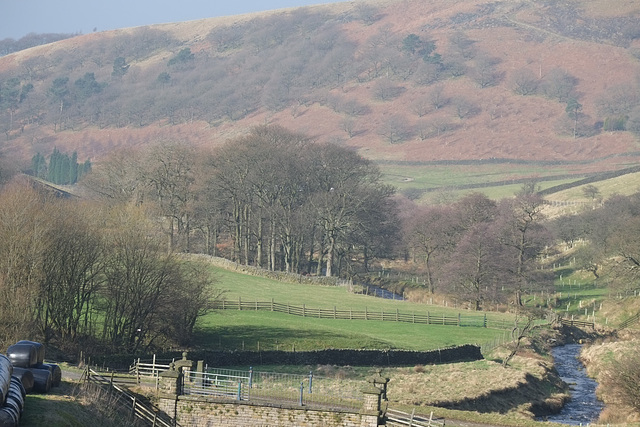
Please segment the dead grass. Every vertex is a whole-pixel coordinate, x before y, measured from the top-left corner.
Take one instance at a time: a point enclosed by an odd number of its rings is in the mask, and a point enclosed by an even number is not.
[[[624,332],[620,338],[623,339],[619,341],[599,342],[584,348],[581,354],[581,358],[586,366],[588,374],[593,377],[598,381],[599,385],[596,391],[598,398],[602,400],[606,406],[600,416],[599,423],[636,423],[640,422],[640,413],[627,406],[623,405],[616,397],[617,391],[614,385],[605,379],[610,376],[610,372],[613,360],[619,360],[637,352],[640,341],[640,333]]]
[[[474,404],[478,406],[475,410],[482,412],[494,411],[513,414],[532,416],[515,397],[531,385],[533,377],[540,382],[545,382],[551,365],[536,358],[516,356],[509,367],[504,368],[499,361],[488,360],[442,365],[429,365],[386,371],[386,375],[391,377],[388,395],[391,402],[405,405],[420,406],[442,406],[451,408],[462,407],[469,410]],[[514,400],[509,399],[509,393],[513,394]]]
[[[19,425],[37,427],[78,427],[90,426],[97,427],[115,427],[129,424],[127,420],[122,418],[114,409],[112,397],[99,389],[85,388],[79,383],[63,380],[60,387],[52,388],[48,394],[39,394],[35,393],[27,395],[25,402],[25,409]]]

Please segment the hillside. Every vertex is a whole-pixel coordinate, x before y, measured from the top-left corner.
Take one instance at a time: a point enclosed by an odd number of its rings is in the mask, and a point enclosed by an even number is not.
[[[54,147],[97,161],[114,149],[143,145],[160,140],[177,140],[208,147],[245,132],[251,125],[273,123],[314,136],[319,141],[332,141],[357,149],[364,157],[395,167],[410,165],[422,167],[447,162],[526,164],[530,167],[511,176],[544,175],[550,166],[574,174],[619,169],[635,163],[640,155],[634,130],[640,131],[640,5],[632,0],[578,0],[559,3],[554,1],[418,0],[371,0],[127,29],[82,35],[0,58],[0,124],[6,136],[0,146],[0,155],[26,165],[35,153],[50,154]]]

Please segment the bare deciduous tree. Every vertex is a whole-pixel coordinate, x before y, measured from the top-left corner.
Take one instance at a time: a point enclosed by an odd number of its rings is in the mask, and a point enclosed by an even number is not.
[[[389,143],[394,144],[405,141],[411,133],[411,129],[410,126],[403,116],[399,115],[395,115],[388,118],[381,126],[378,130],[379,135],[383,136]]]
[[[537,92],[538,86],[538,80],[534,72],[527,68],[521,68],[511,73],[510,80],[510,85],[514,93],[525,96],[529,95],[533,95]]]
[[[574,93],[577,83],[577,79],[566,71],[560,68],[554,68],[544,77],[540,85],[542,92],[548,97],[556,100],[560,102],[567,102],[572,97],[577,97]]]

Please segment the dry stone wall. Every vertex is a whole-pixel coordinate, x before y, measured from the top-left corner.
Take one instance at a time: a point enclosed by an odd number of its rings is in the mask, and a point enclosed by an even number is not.
[[[474,345],[461,346],[429,351],[383,350],[360,350],[332,349],[313,351],[297,351],[293,352],[283,351],[198,351],[190,353],[191,357],[197,360],[203,360],[210,366],[218,367],[247,365],[251,366],[268,365],[328,365],[351,366],[405,366],[460,362],[465,361],[479,360],[483,358],[479,347]]]

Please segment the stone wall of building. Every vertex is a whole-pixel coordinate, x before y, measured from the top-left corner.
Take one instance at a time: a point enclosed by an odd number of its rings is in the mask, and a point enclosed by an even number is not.
[[[179,396],[177,400],[165,397],[159,399],[159,407],[162,411],[175,418],[179,425],[197,427],[221,426],[238,427],[252,426],[257,427],[301,427],[306,426],[343,427],[378,427],[378,414],[374,413],[319,410],[300,407],[292,407],[263,404],[258,405],[250,402],[232,402],[213,398],[194,396]]]
[[[194,362],[187,359],[187,354],[183,352],[183,359],[170,363],[170,369],[159,374],[156,399],[159,410],[176,420],[178,425],[194,427],[224,426],[241,427],[247,426],[264,427],[302,427],[306,426],[339,427],[377,427],[382,424],[382,401],[386,399],[387,386],[389,379],[378,375],[369,379],[369,384],[361,389],[362,395],[362,405],[360,410],[337,410],[330,408],[299,406],[289,403],[284,404],[264,401],[237,401],[202,395],[184,394],[184,368],[194,368]],[[202,363],[197,363],[198,368],[202,369]]]

